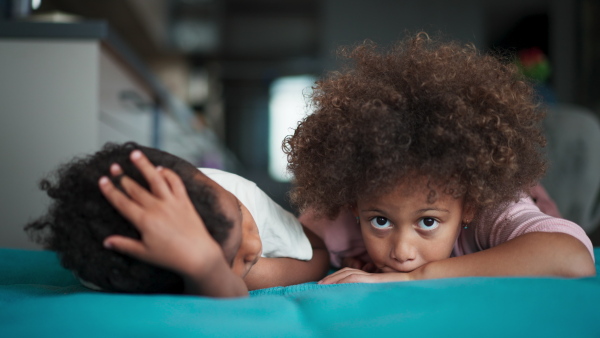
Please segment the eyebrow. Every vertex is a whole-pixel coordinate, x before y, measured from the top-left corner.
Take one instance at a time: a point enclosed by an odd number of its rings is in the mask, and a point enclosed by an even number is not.
[[[376,209],[362,209],[359,211],[364,212],[369,212],[382,213],[386,213],[382,210]]]
[[[240,215],[241,219],[243,220],[244,217],[243,216],[242,207],[241,209],[241,204],[240,200],[236,197],[237,205],[238,203],[238,208]]]
[[[238,252],[242,244],[243,238],[243,230],[242,228],[242,232],[240,241],[239,245],[235,249],[235,253],[231,259],[230,265],[232,268],[235,261],[235,257],[237,256],[237,252]],[[238,206],[238,207],[240,218],[240,227],[243,228],[243,223],[243,219],[244,219],[240,200],[236,197],[235,196]]]
[[[430,208],[425,208],[417,211],[417,213],[423,213],[431,211],[435,211],[439,212],[450,213],[450,211],[446,209]]]

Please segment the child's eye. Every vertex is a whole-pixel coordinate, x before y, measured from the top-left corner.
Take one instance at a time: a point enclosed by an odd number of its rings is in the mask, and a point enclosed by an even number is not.
[[[420,228],[424,230],[431,230],[435,229],[439,226],[439,222],[436,219],[428,217],[427,217],[420,219],[418,223],[419,228]]]
[[[375,218],[371,219],[371,225],[377,229],[385,229],[390,227],[391,225],[390,221],[387,218],[383,217],[373,217]]]

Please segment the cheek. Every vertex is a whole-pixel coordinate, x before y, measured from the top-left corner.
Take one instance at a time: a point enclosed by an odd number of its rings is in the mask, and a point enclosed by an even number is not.
[[[449,258],[451,255],[453,245],[447,245],[446,243],[434,245],[432,244],[425,248],[425,250],[421,250],[422,256],[423,259],[428,262],[437,261]]]
[[[386,255],[388,246],[387,239],[378,237],[371,234],[367,231],[363,231],[363,240],[367,251],[371,259],[376,263],[385,260]]]
[[[443,236],[435,240],[428,243],[422,250],[427,261],[434,261],[448,258],[450,257],[459,232],[453,230],[450,231]]]

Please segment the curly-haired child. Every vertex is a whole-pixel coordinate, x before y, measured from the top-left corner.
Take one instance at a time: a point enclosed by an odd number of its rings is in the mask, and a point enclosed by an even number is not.
[[[284,143],[289,163],[288,168],[295,177],[291,198],[303,213],[300,220],[324,239],[335,264],[348,267],[326,277],[320,283],[377,282],[413,280],[463,276],[536,275],[575,277],[595,275],[593,250],[590,240],[577,224],[542,213],[527,194],[544,173],[546,164],[542,152],[545,140],[539,125],[544,115],[529,85],[520,78],[515,68],[493,56],[480,53],[474,46],[453,42],[435,41],[422,32],[383,51],[369,41],[351,49],[341,49],[341,55],[348,59],[347,67],[317,82],[312,95],[314,113],[306,117]]]
[[[236,175],[219,170],[195,167],[187,161],[165,152],[133,143],[109,144],[96,153],[76,158],[60,166],[52,179],[42,179],[41,188],[46,191],[52,202],[46,214],[25,226],[32,239],[58,253],[62,265],[73,272],[87,287],[112,292],[143,293],[186,293],[217,297],[244,296],[252,289],[314,281],[324,276],[328,267],[327,254],[321,241],[309,231],[305,233],[297,219],[274,202],[253,183]]]

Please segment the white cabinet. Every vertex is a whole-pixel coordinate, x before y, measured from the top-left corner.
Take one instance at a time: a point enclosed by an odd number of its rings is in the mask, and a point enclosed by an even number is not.
[[[160,91],[150,74],[140,71],[140,64],[131,64],[131,55],[119,53],[119,48],[112,46],[104,24],[62,24],[58,26],[24,23],[11,25],[5,24],[0,25],[0,214],[0,247],[35,248],[23,231],[24,224],[41,214],[47,206],[48,200],[37,186],[39,180],[58,165],[75,156],[95,152],[107,141],[122,142],[132,140],[147,146],[155,146],[157,138],[170,139],[160,134],[159,118],[166,118],[165,110],[153,102],[165,102],[166,93]],[[178,134],[178,128],[176,124],[169,132]],[[51,37],[54,27],[62,31]],[[85,30],[93,32],[85,37]]]
[[[147,146],[153,146],[154,131],[155,113],[160,113],[160,107],[156,106],[148,90],[141,85],[132,74],[111,55],[108,50],[101,48],[99,55],[99,73],[98,114],[99,128],[98,143],[102,144],[107,141],[122,142],[131,140]]]

